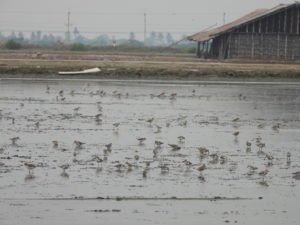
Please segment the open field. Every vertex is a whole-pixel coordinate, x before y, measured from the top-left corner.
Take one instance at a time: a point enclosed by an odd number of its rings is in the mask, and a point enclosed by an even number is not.
[[[126,79],[168,79],[191,80],[197,80],[210,79],[214,80],[223,79],[296,79],[300,78],[300,65],[296,64],[280,64],[271,62],[264,64],[253,61],[245,60],[238,62],[232,61],[221,62],[210,60],[199,59],[191,55],[187,55],[183,54],[175,55],[168,54],[164,55],[122,55],[124,54],[116,55],[111,54],[107,55],[90,53],[44,52],[45,53],[9,51],[11,52],[0,52],[0,71],[1,77],[9,77],[13,76],[18,77],[57,77],[58,71],[71,71],[95,67],[99,67],[103,70],[95,75],[84,76],[85,78]]]
[[[154,224],[199,224],[199,220],[206,224],[234,224],[295,225],[299,223],[298,205],[300,198],[300,177],[292,173],[300,171],[300,106],[300,83],[252,83],[239,84],[231,83],[217,84],[173,82],[143,82],[87,80],[35,80],[1,79],[0,84],[0,176],[0,224],[6,225],[19,224],[102,224]],[[200,147],[209,149],[209,153],[200,153]],[[35,168],[26,168],[25,163],[33,163]],[[154,141],[164,142],[160,148]],[[180,149],[172,148],[169,144],[176,144]],[[60,166],[68,164],[68,168],[64,171]],[[141,144],[136,138],[146,138]],[[13,144],[12,137],[20,137]],[[112,142],[111,148],[104,146]],[[247,148],[246,141],[252,144]],[[99,156],[104,162],[97,161]],[[86,143],[81,145],[74,141]]]

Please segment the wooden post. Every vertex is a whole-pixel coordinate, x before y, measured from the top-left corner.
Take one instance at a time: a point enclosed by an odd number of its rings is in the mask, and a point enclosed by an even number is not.
[[[294,11],[292,8],[291,10],[290,14],[291,12],[290,21],[290,33],[293,33],[294,19]]]
[[[230,53],[231,49],[231,34],[229,34],[228,41],[228,55],[227,53],[228,57],[226,58],[230,58],[231,51]]]
[[[284,15],[284,33],[286,33],[287,29],[286,30],[287,24],[287,10],[285,10]]]
[[[251,53],[251,57],[254,58],[254,33],[252,33],[252,44]]]
[[[280,35],[278,32],[277,45],[277,57],[279,60],[280,56]]]
[[[257,32],[262,33],[261,29],[262,25],[262,21],[260,19],[259,22],[259,31]]]
[[[285,59],[287,59],[287,45],[288,35],[285,35]]]
[[[200,42],[197,42],[197,57],[200,57]]]
[[[262,34],[260,34],[261,38],[261,58],[263,58],[264,48],[264,35]]]
[[[281,25],[281,13],[279,13],[278,16],[279,17],[278,20],[278,31],[276,32],[280,33]]]
[[[240,43],[240,35],[238,32],[237,37],[237,43],[238,41],[237,46],[237,57],[239,57],[239,53]]]
[[[299,7],[297,7],[297,15],[296,20],[297,18],[296,23],[296,27],[297,25],[296,30],[296,34],[299,34]]]

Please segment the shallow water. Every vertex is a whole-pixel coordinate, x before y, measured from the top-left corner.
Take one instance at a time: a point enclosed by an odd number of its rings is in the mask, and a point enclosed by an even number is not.
[[[99,223],[99,218],[105,218],[108,224],[115,224],[121,220],[133,224],[181,224],[185,222],[196,225],[199,217],[208,224],[232,223],[251,224],[261,221],[265,224],[297,224],[299,216],[296,210],[300,197],[299,180],[293,178],[292,173],[300,170],[300,84],[221,83],[168,83],[67,80],[0,80],[0,145],[4,150],[0,155],[0,224],[14,224],[24,220],[29,224],[53,224],[49,217],[60,210],[64,212],[59,219],[64,219],[63,224],[80,224],[88,220],[90,225]],[[201,158],[197,147],[207,147],[211,154],[216,153],[225,157],[225,162],[215,161],[209,156]],[[107,161],[98,165],[93,156],[105,157],[103,150],[107,143],[112,143],[112,152],[107,154]],[[256,137],[261,137],[266,146],[263,150],[264,154],[257,154]],[[133,199],[124,201],[106,200],[96,200],[97,196],[114,198],[119,196]],[[33,163],[37,166],[33,171],[33,175],[29,176],[24,162]],[[126,167],[117,170],[115,164],[129,162],[134,165],[131,170]],[[155,140],[164,142],[154,158]],[[70,164],[70,168],[63,175],[59,166],[66,163]],[[232,199],[215,201],[203,200],[217,196]],[[257,172],[250,175],[248,165],[258,166]],[[167,144],[177,144],[182,148],[178,151],[173,151]],[[85,143],[82,148],[75,148],[74,139]],[[270,172],[263,178],[257,173],[267,168]],[[200,173],[195,169],[206,163],[207,169]],[[151,162],[147,172],[147,177],[142,177],[146,166],[145,162]],[[102,122],[96,122],[94,116],[102,112]],[[251,151],[246,152],[246,141],[252,142]],[[21,138],[13,146],[10,139],[17,136]],[[146,137],[145,143],[141,145],[135,138]],[[159,165],[167,165],[170,171],[162,171]],[[291,162],[287,163],[286,153],[291,152]],[[171,197],[182,198],[189,198],[194,200],[172,200]],[[184,136],[186,141],[179,143],[177,136]],[[183,160],[189,160],[193,166],[185,166]],[[53,147],[52,140],[58,140],[58,148]],[[273,155],[273,160],[266,159],[265,154]],[[171,93],[178,93],[174,99],[170,99]],[[155,118],[151,124],[145,121],[151,118]],[[113,127],[116,122],[121,123],[117,129]],[[145,196],[148,200],[133,200]],[[139,155],[139,161],[134,160],[134,155]],[[268,187],[261,185],[262,180],[267,183]],[[232,134],[237,131],[241,133],[236,137]],[[279,123],[279,129],[271,128]],[[203,176],[205,181],[198,179],[199,175]],[[155,125],[162,126],[160,132]],[[58,95],[60,90],[64,92],[62,96]],[[164,92],[163,97],[156,96]],[[82,200],[70,200],[78,197]]]

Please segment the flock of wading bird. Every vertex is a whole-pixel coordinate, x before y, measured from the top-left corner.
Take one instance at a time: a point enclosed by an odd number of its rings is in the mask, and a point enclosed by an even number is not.
[[[141,161],[141,157],[137,154],[132,157],[126,157],[127,161],[115,163],[114,167],[116,172],[129,172],[135,169],[139,169],[142,177],[146,179],[148,175],[149,170],[154,169],[151,166],[152,163],[157,162],[162,173],[170,173],[170,166],[165,162],[163,154],[160,157],[161,150],[167,146],[171,152],[184,151],[184,144],[187,137],[181,136],[177,136],[178,142],[175,144],[165,143],[159,140],[154,140],[153,156],[151,160]],[[209,165],[216,164],[225,165],[228,160],[228,156],[220,153],[212,152],[206,147],[195,147],[195,151],[198,152],[199,157],[197,164],[186,159],[181,162],[189,171],[191,169],[199,172],[197,176],[201,182],[205,182],[206,178],[203,171],[211,169]],[[258,183],[264,186],[269,186],[265,179],[269,172],[269,171],[273,164],[274,157],[270,154],[265,152],[266,145],[260,136],[245,143],[245,152],[249,153],[255,151],[252,146],[256,146],[256,152],[259,157],[263,157],[266,162],[263,170],[259,170],[258,167],[251,165],[246,165],[248,171],[247,175],[252,176],[256,174],[262,178]],[[100,150],[99,155],[93,155],[90,161],[97,162],[97,172],[102,171],[105,163],[107,163],[110,156],[113,152],[113,143],[108,143],[103,146],[102,154]],[[86,143],[76,140],[74,140],[73,164],[76,164],[78,161],[76,157],[80,150],[84,149]],[[31,179],[35,178],[33,171],[38,165],[31,162],[25,162],[24,166],[28,169],[28,173],[24,179]],[[97,102],[96,104],[98,112],[94,117],[95,122],[98,124],[102,124],[103,112],[102,114],[103,107],[101,102]],[[173,93],[168,96],[164,92],[157,95],[151,94],[150,98],[168,98],[173,101],[176,100],[177,93]],[[68,163],[67,163],[59,165],[62,170],[61,176],[65,177],[69,177],[69,175],[66,171],[73,165]],[[129,93],[123,94],[117,91],[113,91],[111,96],[119,98],[123,96],[129,97]],[[65,101],[64,90],[60,90],[56,99],[58,101]],[[136,138],[138,145],[144,145],[147,139],[145,136]],[[10,138],[12,146],[18,146],[19,136]],[[115,133],[119,131],[120,122],[112,123],[112,129]],[[291,163],[291,152],[286,152],[286,163],[289,167]],[[152,127],[156,118],[150,118],[143,121],[151,127]],[[95,95],[106,96],[106,92],[102,91],[90,92],[91,96]],[[52,140],[52,146],[54,149],[58,149],[60,144],[57,140]],[[291,173],[293,178],[299,180],[300,178],[300,171]],[[162,127],[154,124],[155,128],[154,133],[161,133]],[[232,133],[236,142],[240,133],[238,130]],[[280,124],[276,124],[271,129],[278,131],[280,128]],[[80,106],[73,109],[76,115],[80,109]],[[187,126],[187,121],[180,122],[180,126]],[[34,126],[38,129],[40,124],[37,121]],[[231,121],[236,122],[240,121],[240,118],[236,118]],[[76,92],[72,90],[69,95],[73,96]],[[50,93],[50,88],[48,85],[47,88],[46,93]],[[0,147],[0,154],[6,150]],[[166,122],[166,128],[170,127],[170,123]],[[192,90],[193,96],[196,90]],[[20,106],[24,106],[23,102]],[[12,123],[14,123],[14,119],[13,117]],[[206,159],[206,163],[202,162]]]

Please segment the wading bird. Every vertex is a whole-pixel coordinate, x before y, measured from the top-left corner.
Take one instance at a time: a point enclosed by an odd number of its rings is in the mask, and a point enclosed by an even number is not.
[[[173,150],[180,150],[181,148],[181,147],[175,144],[168,144],[172,149]]]
[[[12,145],[16,145],[16,142],[21,138],[17,137],[10,138],[11,142],[12,140]]]
[[[142,145],[146,139],[147,138],[142,137],[144,138],[137,138],[137,140],[138,140],[140,145]]]
[[[32,172],[36,167],[36,165],[31,163],[24,163],[24,164],[27,168],[30,176],[31,175],[34,173]]]

